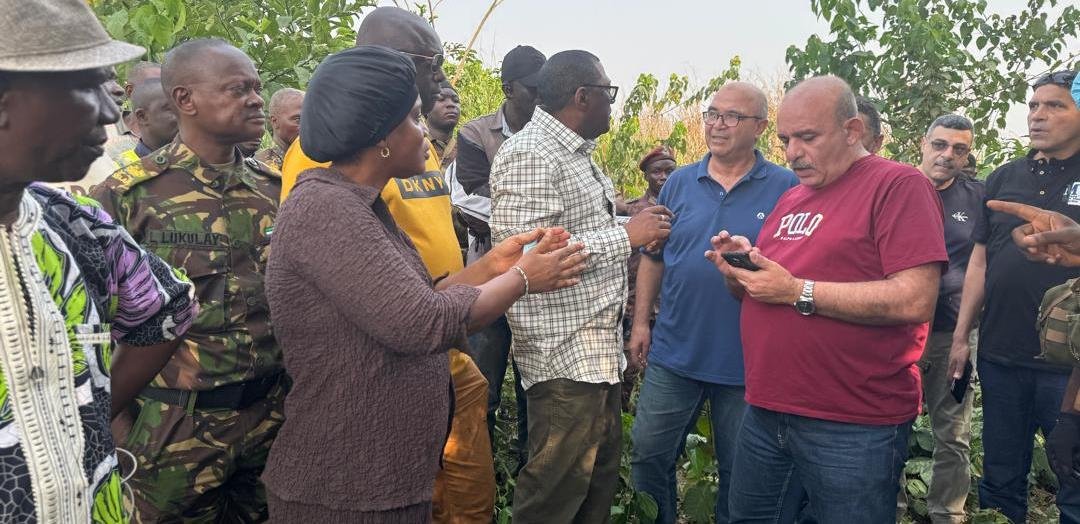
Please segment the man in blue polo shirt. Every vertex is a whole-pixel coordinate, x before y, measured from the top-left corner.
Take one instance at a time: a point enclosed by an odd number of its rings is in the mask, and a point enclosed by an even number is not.
[[[735,439],[745,409],[743,359],[739,325],[740,305],[727,291],[724,278],[702,254],[711,248],[709,237],[722,229],[755,240],[762,224],[782,193],[799,182],[791,171],[765,160],[754,144],[767,127],[767,98],[755,85],[735,81],[720,88],[703,114],[704,131],[709,151],[702,160],[673,172],[663,187],[657,203],[668,207],[674,214],[671,235],[661,253],[643,257],[638,270],[636,308],[629,346],[633,366],[648,367],[640,394],[633,432],[632,476],[635,489],[649,494],[659,503],[658,523],[675,523],[676,511],[675,471],[677,454],[687,426],[695,420],[704,401],[709,401],[714,445],[720,479],[715,509],[717,522],[728,522],[727,501]],[[653,328],[649,327],[650,308],[659,294],[660,311]]]

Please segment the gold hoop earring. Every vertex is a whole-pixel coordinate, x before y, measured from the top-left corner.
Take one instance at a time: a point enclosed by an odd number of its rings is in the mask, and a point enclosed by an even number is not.
[[[391,153],[390,149],[388,146],[383,148],[380,151],[380,156],[385,159],[385,158],[389,158]]]

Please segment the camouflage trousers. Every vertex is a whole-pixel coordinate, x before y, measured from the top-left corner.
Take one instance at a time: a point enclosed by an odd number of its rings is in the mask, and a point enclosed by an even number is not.
[[[268,397],[241,410],[196,410],[189,416],[184,408],[141,397],[137,401],[138,413],[122,447],[135,455],[137,467],[129,482],[134,499],[124,503],[134,522],[261,522],[268,518],[265,488],[260,480],[271,445],[284,419],[283,408],[285,390],[279,384]]]

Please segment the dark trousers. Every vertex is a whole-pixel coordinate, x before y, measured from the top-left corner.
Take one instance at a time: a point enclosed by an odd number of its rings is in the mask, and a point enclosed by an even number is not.
[[[621,417],[621,385],[585,383],[564,379],[556,379],[535,384],[527,390],[529,417],[529,460],[518,475],[515,491],[513,518],[515,524],[546,523],[607,523],[618,483],[622,436]]]
[[[878,426],[836,422],[781,413],[751,406],[746,412],[738,438],[729,497],[731,523],[767,523],[792,522],[804,497],[808,496],[810,511],[819,523],[865,522],[870,523],[895,523],[895,507],[900,473],[907,455],[907,441],[912,422]]]
[[[1041,429],[1044,435],[1049,435],[1056,423],[1069,375],[994,363],[980,357],[978,361],[978,372],[982,386],[983,418],[984,475],[979,485],[979,505],[984,508],[996,508],[1015,522],[1025,522],[1028,506],[1028,476],[1031,466],[1035,431]],[[1062,523],[1080,523],[1080,491],[1072,485],[1064,485],[1057,492],[1057,503],[1060,510]]]
[[[469,344],[472,350],[472,359],[488,382],[487,425],[493,452],[496,444],[494,432],[497,412],[501,404],[502,387],[506,373],[508,361],[513,364],[510,358],[511,332],[505,317],[501,317],[488,327],[469,336]],[[512,451],[518,456],[518,469],[524,464],[528,449],[527,400],[521,385],[520,378],[516,365],[512,365],[516,395],[518,448]]]

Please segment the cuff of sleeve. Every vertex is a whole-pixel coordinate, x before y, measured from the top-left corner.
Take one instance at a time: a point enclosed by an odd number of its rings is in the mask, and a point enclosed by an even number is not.
[[[460,340],[466,339],[468,332],[467,328],[470,312],[473,305],[479,297],[481,292],[478,288],[459,284],[450,286],[439,293],[447,299],[455,310],[455,316],[457,320],[453,323],[453,327],[458,330],[453,333],[450,339],[456,341],[456,344],[460,345]]]
[[[589,246],[587,242],[586,248],[598,255],[603,254],[604,258],[608,258],[614,263],[624,263],[629,257],[632,251],[628,235],[624,227],[618,226],[598,235],[596,248]]]

